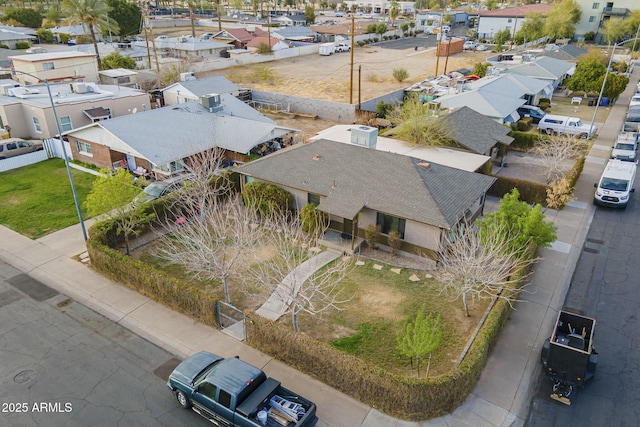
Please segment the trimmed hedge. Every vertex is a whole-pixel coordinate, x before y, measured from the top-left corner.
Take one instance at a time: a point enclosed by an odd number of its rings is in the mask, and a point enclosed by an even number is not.
[[[534,146],[538,141],[548,139],[548,136],[536,133],[529,133],[520,131],[512,130],[508,135],[514,138],[514,141],[509,145],[509,149],[517,151],[526,151],[534,147]]]
[[[520,193],[520,199],[530,204],[540,204],[544,206],[546,203],[546,194],[548,185],[543,184],[521,179],[503,176],[494,176],[496,180],[489,190],[487,194],[501,198],[506,194],[517,188]]]

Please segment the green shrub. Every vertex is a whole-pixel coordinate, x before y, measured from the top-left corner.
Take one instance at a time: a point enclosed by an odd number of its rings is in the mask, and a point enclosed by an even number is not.
[[[549,103],[550,104],[551,102],[552,101],[548,98],[540,98],[539,102]]]
[[[310,234],[314,235],[324,230],[327,220],[326,215],[322,212],[317,210],[315,205],[312,203],[307,203],[300,211],[300,217],[301,225],[304,231]]]
[[[542,110],[547,111],[551,106],[550,102],[546,102],[540,101],[540,103],[538,105]]]
[[[400,249],[402,245],[402,241],[400,233],[396,231],[391,231],[389,234],[387,239],[393,255],[396,255],[397,253]]]
[[[526,151],[534,147],[535,144],[540,140],[544,140],[549,138],[548,136],[535,133],[529,133],[518,131],[511,131],[508,135],[514,138],[514,141],[510,144],[509,149],[519,151]]]
[[[393,69],[392,74],[395,80],[399,82],[401,82],[405,80],[409,77],[409,75],[408,71],[404,68],[395,68],[397,69]]]
[[[59,33],[58,36],[61,43],[66,44],[67,44],[70,39],[70,35],[65,33]]]
[[[496,180],[487,193],[500,198],[509,193],[515,188],[517,188],[520,194],[520,200],[524,201],[530,204],[538,204],[545,205],[548,185],[521,179],[503,176],[495,176]]]
[[[41,42],[42,43],[46,43],[50,44],[54,42],[54,37],[53,33],[49,30],[44,28],[40,28],[37,32],[39,38]]]
[[[27,49],[32,46],[31,45],[29,42],[16,42],[16,49],[19,50]]]
[[[516,123],[516,127],[518,131],[520,131],[525,132],[531,129],[533,120],[531,117],[525,117],[521,119]]]
[[[5,49],[9,49],[9,46],[5,44],[0,44],[0,48]]]
[[[365,231],[365,239],[370,249],[377,249],[378,247],[377,243],[381,230],[380,225],[370,224]]]
[[[242,195],[245,204],[259,213],[264,216],[268,216],[276,212],[284,212],[289,210],[291,198],[291,194],[275,185],[262,182],[252,182],[245,185]]]

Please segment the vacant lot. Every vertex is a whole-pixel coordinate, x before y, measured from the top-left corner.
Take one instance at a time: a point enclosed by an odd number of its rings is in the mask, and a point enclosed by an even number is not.
[[[36,164],[5,172],[0,174],[0,223],[23,235],[34,239],[78,223],[78,219],[67,171],[63,159],[51,159]],[[91,189],[96,176],[72,169],[74,181],[79,201],[82,205]]]

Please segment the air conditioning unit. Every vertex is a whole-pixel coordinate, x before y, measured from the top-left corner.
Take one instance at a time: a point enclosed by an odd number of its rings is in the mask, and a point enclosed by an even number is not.
[[[184,73],[180,73],[180,81],[196,80],[195,73],[193,72],[182,72]]]
[[[73,83],[71,84],[72,88],[72,92],[80,94],[87,93],[88,91],[87,85],[84,83]]]
[[[374,127],[364,126],[358,126],[351,129],[351,143],[357,145],[363,146],[369,148],[375,149],[376,148],[378,133],[378,129]]]
[[[3,84],[1,85],[0,86],[0,95],[11,96],[15,96],[14,92],[11,89],[20,85],[16,84]]]
[[[223,107],[221,103],[220,96],[219,94],[207,94],[209,95],[204,95],[200,98],[201,104],[211,112],[217,112],[222,111]]]

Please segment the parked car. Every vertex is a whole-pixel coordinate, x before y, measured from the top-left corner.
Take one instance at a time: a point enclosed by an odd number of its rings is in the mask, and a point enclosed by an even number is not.
[[[16,156],[41,150],[43,149],[42,143],[35,143],[27,141],[17,138],[10,138],[8,139],[0,140],[0,159],[4,159]]]
[[[625,161],[636,161],[636,153],[638,149],[638,132],[620,132],[617,138],[610,157]]]
[[[345,42],[340,42],[342,43],[337,43],[335,46],[335,52],[348,52],[351,50],[351,46],[349,44]]]
[[[477,44],[476,51],[485,51],[487,50],[487,46],[482,44],[479,44],[478,46]]]
[[[625,208],[628,204],[631,194],[635,190],[633,187],[636,177],[637,163],[633,162],[627,162],[616,159],[610,159],[607,164],[600,179],[594,186],[596,189],[594,197],[594,204],[605,206]]]
[[[470,41],[466,41],[465,43],[464,41],[463,48],[465,50],[472,50],[476,49],[477,45],[477,43]]]
[[[344,16],[343,13],[338,12],[333,15],[336,17],[342,17]]]
[[[372,19],[373,17],[373,16],[369,14],[367,14],[363,15],[363,18],[366,19]]]
[[[182,187],[185,182],[191,180],[192,176],[189,174],[181,174],[158,181],[153,182],[144,188],[144,190],[133,200],[133,205],[137,206],[143,203],[152,201],[168,195]]]
[[[629,102],[629,107],[637,106],[640,105],[640,94],[638,93],[636,93],[631,99],[630,104]]]
[[[527,105],[523,105],[516,110],[523,117],[531,117],[534,124],[538,124],[540,121],[546,114],[542,109],[536,106]]]
[[[588,139],[596,133],[597,127],[583,124],[580,119],[581,118],[546,114],[538,123],[538,130],[549,135],[556,134],[560,134],[576,136],[584,139]]]

